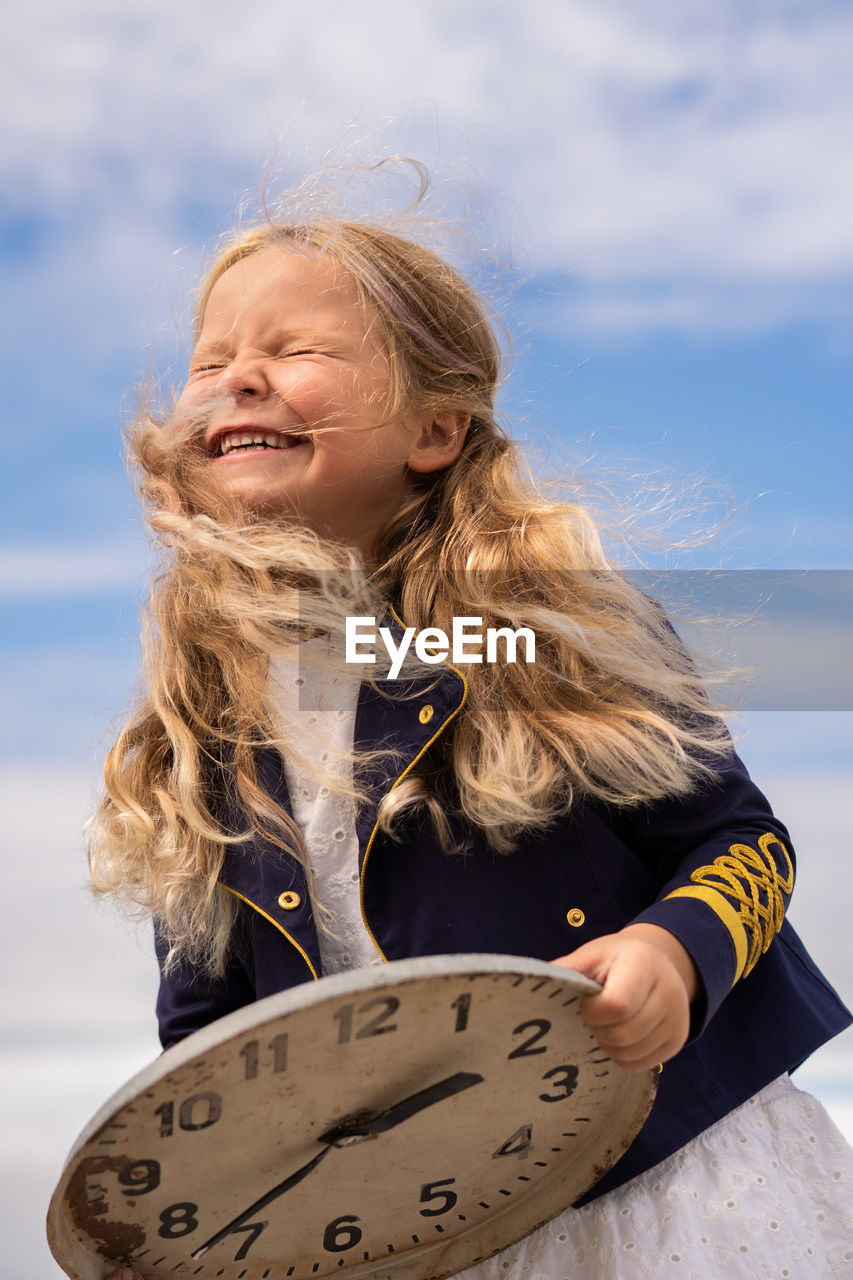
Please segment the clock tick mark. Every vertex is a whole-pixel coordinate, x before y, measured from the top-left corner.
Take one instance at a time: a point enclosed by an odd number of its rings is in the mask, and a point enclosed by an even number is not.
[[[577,1131],[571,1131],[569,1132],[564,1132],[561,1136],[571,1138],[577,1137]]]
[[[370,1255],[369,1251],[365,1251],[363,1254],[363,1258],[365,1262],[366,1261],[370,1260]]]
[[[288,1269],[287,1273],[287,1276],[291,1276],[294,1272],[296,1267],[292,1266]]]
[[[529,1176],[523,1175],[518,1175],[516,1180],[527,1182],[531,1180]]]
[[[483,1209],[488,1209],[490,1208],[490,1204],[486,1202],[479,1202],[480,1207],[485,1208]]]
[[[319,1262],[315,1262],[312,1267],[312,1273],[316,1273],[319,1270],[320,1264]]]
[[[159,1259],[156,1260],[150,1265],[154,1266],[158,1266],[167,1259],[165,1255]]]
[[[499,1188],[499,1194],[506,1196],[510,1196],[512,1194],[510,1190]]]
[[[394,1248],[393,1244],[388,1244],[387,1243],[386,1248],[389,1253],[393,1253],[395,1251]]]
[[[544,978],[536,982],[531,988],[531,993],[537,992],[544,986],[548,983],[549,979]]]
[[[411,1237],[412,1242],[416,1244],[420,1243],[420,1240],[418,1236],[413,1234]]]
[[[568,1007],[577,1002],[579,997],[573,996],[564,1002],[563,1007]]]
[[[445,1228],[440,1224],[433,1224],[436,1231],[440,1233],[444,1233]]]
[[[537,1161],[534,1162],[537,1167],[541,1167],[543,1168],[547,1167],[547,1162]]]
[[[552,1153],[558,1154],[561,1153],[562,1148],[558,1148],[554,1147],[555,1148],[551,1148]]]
[[[466,1216],[459,1214],[461,1215],[457,1215],[459,1221],[463,1221],[463,1222],[467,1220]]]

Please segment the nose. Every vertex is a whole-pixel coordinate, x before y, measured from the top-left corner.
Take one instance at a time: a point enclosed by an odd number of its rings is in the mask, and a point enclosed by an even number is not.
[[[218,387],[236,397],[241,396],[265,397],[270,393],[270,386],[261,360],[247,356],[237,356],[223,370],[218,379]]]

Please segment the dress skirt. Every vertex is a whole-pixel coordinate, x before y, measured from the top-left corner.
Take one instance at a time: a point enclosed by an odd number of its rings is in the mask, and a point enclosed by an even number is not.
[[[686,1280],[818,1280],[853,1277],[853,1151],[816,1098],[796,1088],[786,1076],[780,1078],[655,1167],[579,1209],[569,1209],[513,1246],[461,1273],[462,1280],[630,1280],[650,1276]]]

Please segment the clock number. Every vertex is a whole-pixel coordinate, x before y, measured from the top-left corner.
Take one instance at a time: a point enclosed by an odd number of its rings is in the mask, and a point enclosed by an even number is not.
[[[440,1207],[420,1209],[419,1213],[423,1216],[439,1216],[447,1212],[455,1206],[458,1200],[456,1193],[445,1189],[455,1182],[455,1177],[421,1185],[420,1193],[420,1203],[426,1203],[439,1199],[443,1201]]]
[[[353,1004],[343,1005],[334,1015],[335,1019],[339,1021],[339,1025],[338,1044],[348,1043],[352,1037]]]
[[[273,1038],[270,1042],[269,1046],[273,1052],[273,1072],[278,1074],[287,1070],[288,1045],[288,1033],[281,1033]]]
[[[178,1115],[178,1121],[180,1128],[186,1131],[196,1131],[209,1127],[218,1121],[221,1115],[222,1103],[221,1096],[214,1092],[202,1092],[189,1097],[181,1104]],[[166,1102],[156,1109],[155,1114],[161,1118],[160,1137],[168,1137],[174,1133],[174,1102]],[[199,1109],[199,1105],[207,1111],[201,1116]]]
[[[263,1231],[268,1225],[268,1220],[266,1221],[252,1223],[233,1228],[232,1234],[244,1232],[248,1233],[246,1238],[240,1246],[234,1256],[234,1261],[240,1261],[247,1257],[249,1249],[255,1242]]]
[[[365,1014],[379,1007],[380,1011],[354,1034],[356,1041],[397,1030],[396,1024],[382,1025],[397,1012],[400,1004],[399,999],[386,995],[369,1001],[358,1009],[358,1014]],[[353,1019],[354,1005],[348,1004],[343,1006],[332,1015],[339,1023],[338,1044],[349,1043],[353,1037]]]
[[[563,1092],[543,1093],[539,1095],[540,1099],[547,1102],[553,1102],[569,1098],[575,1091],[577,1084],[579,1071],[576,1065],[563,1065],[554,1068],[544,1074],[542,1080],[549,1080],[562,1075],[562,1079],[556,1080],[554,1088]]]
[[[161,1118],[160,1133],[161,1138],[171,1136],[174,1130],[174,1105],[171,1101],[163,1104],[155,1110],[155,1114]]]
[[[451,1004],[451,1008],[456,1009],[457,1013],[455,1027],[455,1032],[461,1032],[467,1029],[468,1019],[472,997],[470,991],[462,994]]]
[[[258,1074],[259,1052],[259,1040],[249,1040],[239,1051],[239,1056],[244,1057],[245,1061],[245,1080],[255,1079]]]
[[[354,1224],[361,1220],[355,1215],[344,1215],[331,1221],[325,1229],[323,1239],[323,1248],[330,1252],[342,1252],[358,1244],[362,1237],[362,1230]]]
[[[161,1225],[158,1231],[159,1236],[165,1238],[178,1238],[191,1233],[198,1227],[198,1222],[194,1215],[198,1212],[198,1206],[190,1202],[179,1202],[168,1207],[161,1213],[160,1218]]]
[[[245,1059],[245,1079],[249,1080],[257,1078],[259,1072],[260,1044],[258,1040],[254,1039],[247,1042],[239,1051],[239,1055]],[[288,1043],[288,1033],[282,1033],[271,1039],[268,1047],[273,1051],[273,1062],[272,1069],[274,1073],[284,1072],[287,1067]]]
[[[179,1112],[179,1124],[182,1130],[195,1131],[209,1127],[219,1120],[221,1113],[221,1097],[215,1092],[203,1092],[192,1096],[182,1103]],[[199,1116],[199,1108],[197,1104],[201,1104],[202,1116]]]
[[[522,1159],[527,1159],[532,1142],[532,1125],[523,1125],[505,1140],[492,1155],[492,1159],[515,1155]]]
[[[532,1028],[536,1028],[535,1032],[508,1054],[508,1060],[540,1054],[547,1052],[547,1046],[543,1045],[533,1048],[532,1046],[544,1037],[551,1030],[551,1023],[543,1019],[534,1019],[518,1025],[512,1032],[513,1036],[519,1035]]]
[[[160,1163],[155,1160],[141,1160],[125,1165],[118,1173],[119,1184],[124,1188],[122,1194],[126,1196],[138,1196],[151,1192],[160,1185]]]

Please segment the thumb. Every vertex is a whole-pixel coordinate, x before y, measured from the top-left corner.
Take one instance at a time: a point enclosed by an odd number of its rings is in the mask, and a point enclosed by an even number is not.
[[[574,971],[603,985],[610,967],[611,953],[606,944],[606,939],[602,937],[589,941],[570,953],[553,961],[557,965]]]

